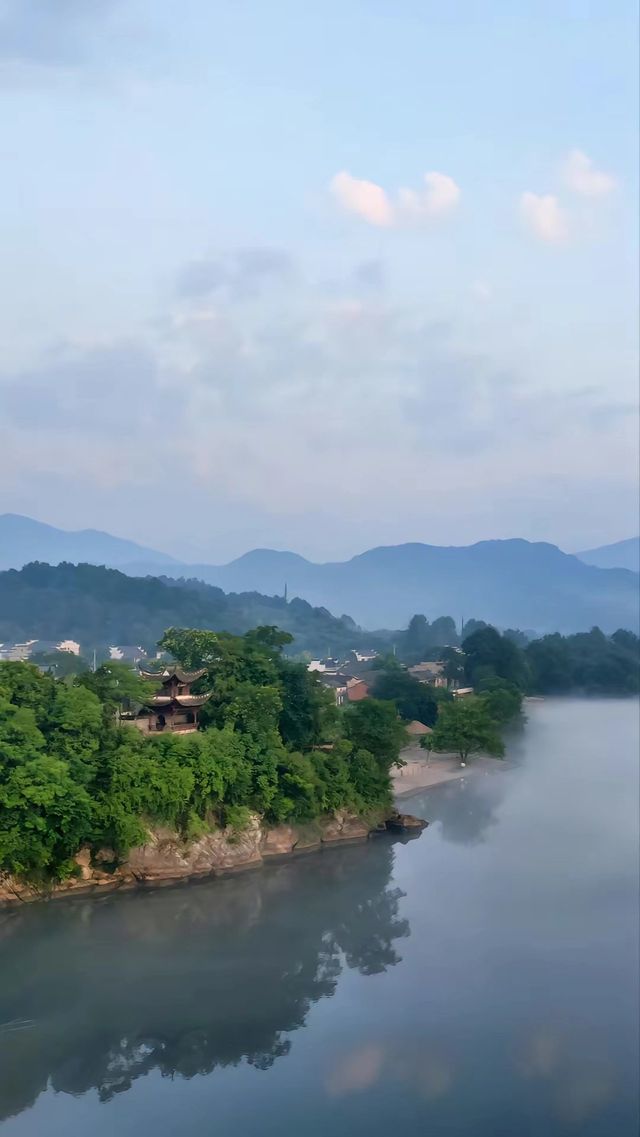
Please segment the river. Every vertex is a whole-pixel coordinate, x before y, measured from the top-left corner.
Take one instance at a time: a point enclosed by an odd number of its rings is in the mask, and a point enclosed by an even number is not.
[[[400,840],[382,837],[218,881],[151,892],[30,906],[0,913],[0,1132],[3,1137],[228,1137],[290,1137],[386,1137],[390,1132],[472,1137],[637,1137],[638,1116],[638,702],[548,700],[529,704],[527,726],[510,740],[507,763],[405,800],[402,806],[429,819],[431,825],[419,838]]]

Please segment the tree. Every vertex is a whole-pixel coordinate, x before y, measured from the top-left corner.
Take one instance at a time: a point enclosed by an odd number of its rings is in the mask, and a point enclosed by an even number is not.
[[[402,646],[402,650],[403,658],[413,661],[422,659],[429,640],[429,624],[427,619],[424,615],[416,614],[411,618],[406,632],[403,637]]]
[[[434,693],[434,689],[418,681],[405,670],[397,665],[377,672],[373,688],[373,693],[376,699],[394,702],[401,717],[407,721],[417,720],[431,727],[435,723],[438,711],[438,701]]]
[[[509,628],[504,630],[503,635],[506,639],[511,640],[514,644],[522,650],[524,650],[530,641],[530,636],[526,633],[518,629],[513,629]]]
[[[42,671],[48,672],[56,678],[62,678],[73,677],[89,669],[89,664],[86,659],[67,650],[57,650],[50,652],[35,652],[30,657],[29,662]]]
[[[51,708],[46,723],[46,733],[49,748],[59,757],[68,762],[70,772],[79,784],[88,784],[95,775],[97,755],[100,745],[100,738],[103,719],[103,709],[99,699],[93,692],[83,687],[71,687],[61,683],[56,685]]]
[[[445,647],[441,654],[441,660],[444,665],[444,675],[448,682],[457,682],[458,684],[464,680],[464,670],[465,656],[459,648],[453,647]]]
[[[465,623],[461,634],[463,643],[465,638],[467,638],[475,632],[480,630],[489,626],[485,621],[472,618]]]
[[[458,636],[455,621],[449,615],[444,617],[440,617],[433,621],[429,630],[429,646],[434,647],[456,646],[458,643]]]
[[[465,638],[462,645],[465,656],[465,674],[470,684],[475,687],[482,679],[499,678],[524,689],[527,679],[527,668],[524,655],[513,641],[503,637],[494,627],[488,626],[474,632]]]
[[[41,722],[45,717],[55,689],[55,684],[52,676],[40,673],[37,668],[26,662],[2,662],[0,666],[0,696],[4,695],[10,702],[23,708],[28,708],[34,711],[37,722]]]
[[[0,868],[30,880],[40,879],[48,871],[58,875],[90,830],[91,802],[85,790],[71,774],[67,763],[45,752],[45,738],[37,726],[35,711],[30,707],[14,705],[1,698],[0,703]]]
[[[346,738],[351,742],[355,750],[367,750],[380,765],[387,770],[398,761],[400,750],[406,739],[405,730],[398,718],[396,707],[393,703],[375,699],[368,699],[352,704],[345,709],[343,722]]]
[[[495,722],[485,701],[481,698],[470,696],[452,702],[441,707],[436,725],[432,733],[421,744],[428,750],[457,754],[462,764],[466,764],[471,756],[482,753],[495,757],[502,757],[504,753],[504,746]]]
[[[522,708],[523,696],[521,691],[516,685],[497,678],[482,680],[478,688],[478,694],[487,708],[493,720],[499,724],[506,724],[520,714]]]
[[[318,744],[327,741],[335,735],[337,723],[337,710],[332,693],[322,686],[316,673],[308,671],[304,665],[281,659],[279,663],[279,682],[282,698],[282,707],[279,718],[279,729],[285,745],[291,749],[305,751]]]
[[[78,676],[76,680],[77,686],[85,688],[96,696],[109,715],[113,715],[116,709],[133,704],[143,704],[148,696],[154,691],[154,685],[143,680],[138,672],[125,662],[117,661],[108,661],[94,671],[87,671]]]
[[[571,690],[574,682],[573,670],[568,641],[558,633],[532,641],[525,650],[531,677],[531,689],[538,694],[553,691],[561,693]]]
[[[16,765],[0,785],[0,864],[6,871],[30,880],[39,880],[49,870],[56,876],[62,875],[71,868],[71,858],[88,835],[91,824],[91,801],[85,789],[78,785],[70,773],[68,764],[44,753]]]

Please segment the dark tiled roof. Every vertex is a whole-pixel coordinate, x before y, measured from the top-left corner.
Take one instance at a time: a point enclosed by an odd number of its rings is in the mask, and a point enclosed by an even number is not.
[[[165,685],[175,678],[179,683],[188,685],[200,678],[206,673],[206,668],[189,671],[173,665],[168,665],[161,671],[148,671],[140,670],[140,674],[143,679],[153,681],[157,681]]]

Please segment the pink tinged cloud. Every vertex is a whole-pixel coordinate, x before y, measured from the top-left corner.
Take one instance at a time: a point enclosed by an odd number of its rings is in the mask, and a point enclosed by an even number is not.
[[[333,178],[330,184],[330,191],[343,209],[356,214],[371,224],[384,227],[394,225],[394,210],[384,190],[377,184],[367,180],[355,178],[346,171],[342,171]]]
[[[593,198],[606,196],[616,187],[616,179],[610,174],[597,168],[592,160],[582,151],[574,148],[567,156],[563,165],[563,179],[569,189],[580,196]]]
[[[539,195],[529,191],[521,193],[520,202],[520,214],[525,224],[536,237],[545,242],[552,244],[560,244],[568,238],[569,229],[567,216],[555,195],[549,194]]]
[[[454,179],[447,175],[434,171],[424,174],[424,188],[418,190],[399,188],[394,201],[382,187],[368,180],[355,178],[345,170],[334,176],[329,187],[334,198],[343,210],[356,214],[370,224],[382,227],[391,227],[413,224],[442,217],[454,209],[460,200],[461,192]]]

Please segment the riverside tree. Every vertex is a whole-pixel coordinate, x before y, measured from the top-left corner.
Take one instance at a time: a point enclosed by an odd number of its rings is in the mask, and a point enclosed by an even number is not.
[[[455,753],[465,765],[471,757],[481,753],[498,758],[504,756],[504,745],[496,722],[491,713],[486,701],[481,697],[469,696],[441,706],[437,722],[433,732],[422,741],[421,745],[429,751]]]

